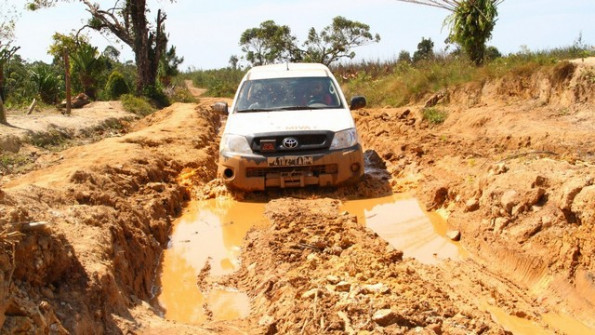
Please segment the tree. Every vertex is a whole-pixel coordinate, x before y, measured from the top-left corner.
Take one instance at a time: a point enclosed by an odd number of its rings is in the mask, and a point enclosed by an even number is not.
[[[291,29],[287,26],[279,26],[272,20],[268,20],[261,23],[259,27],[247,29],[242,34],[240,40],[240,44],[242,51],[246,53],[246,58],[253,66],[268,64],[283,60],[296,61],[301,59],[300,52],[295,43],[296,38],[291,35]]]
[[[342,58],[354,59],[355,53],[350,49],[370,43],[380,41],[380,36],[377,34],[373,36],[370,32],[370,26],[356,21],[352,21],[340,16],[333,18],[333,23],[325,28],[319,33],[312,27],[309,32],[308,37],[304,45],[306,49],[304,52],[304,60],[311,62],[319,62],[328,65]]]
[[[405,63],[409,64],[413,61],[409,52],[405,50],[401,50],[398,56],[397,63]]]
[[[449,10],[453,13],[445,19],[445,24],[450,25],[449,41],[459,44],[464,52],[477,65],[483,64],[486,48],[486,42],[491,38],[491,34],[495,25],[497,16],[497,6],[505,0],[403,0],[397,1],[407,2],[437,7]]]
[[[176,52],[175,46],[171,46],[169,50],[162,55],[160,63],[158,72],[159,76],[159,80],[162,85],[167,86],[171,84],[171,78],[175,76],[179,73],[178,66],[184,61],[184,57],[177,57]]]
[[[102,76],[104,70],[105,70],[107,61],[99,53],[97,48],[84,41],[79,41],[79,43],[71,57],[71,70],[73,77],[77,79],[74,83],[75,89],[84,91],[83,92],[93,100],[97,99],[97,92]]]
[[[157,73],[162,54],[165,52],[168,38],[165,33],[164,21],[166,20],[166,14],[158,9],[154,27],[149,26],[146,15],[149,11],[146,5],[146,0],[138,0],[116,1],[112,7],[100,7],[100,5],[89,0],[77,0],[86,6],[86,10],[92,15],[89,22],[84,28],[88,27],[103,33],[111,33],[131,48],[135,55],[135,60],[137,68],[136,95],[141,95],[149,91],[149,95],[158,93],[157,84]],[[59,2],[68,2],[68,0],[29,0],[29,9],[33,10],[54,5]]]
[[[369,32],[370,27],[365,24],[339,16],[334,18],[332,25],[325,27],[319,34],[313,26],[309,31],[307,39],[303,45],[305,49],[301,49],[297,46],[296,37],[292,36],[289,26],[280,26],[270,20],[261,23],[260,27],[248,29],[243,33],[240,39],[241,50],[246,53],[246,59],[254,65],[260,65],[282,61],[297,61],[318,62],[328,65],[342,58],[352,59],[355,55],[352,48],[381,40],[379,34],[373,35]]]
[[[422,39],[420,43],[418,43],[417,47],[417,51],[414,52],[413,57],[413,62],[416,63],[423,60],[430,60],[434,58],[434,54],[433,50],[434,44],[432,40],[430,38],[426,39],[423,36]]]
[[[54,43],[50,46],[49,53],[55,57],[62,59],[64,63],[65,79],[66,105],[66,110],[65,114],[70,116],[71,110],[71,85],[70,64],[70,60],[71,54],[75,51],[77,44],[76,37],[72,35],[68,36],[59,33],[55,33],[53,36]]]
[[[7,124],[7,121],[4,108],[4,101],[5,97],[4,86],[4,66],[18,50],[19,47],[12,45],[16,18],[16,13],[14,10],[14,6],[8,5],[7,1],[2,1],[2,5],[0,8],[0,80],[0,124]]]

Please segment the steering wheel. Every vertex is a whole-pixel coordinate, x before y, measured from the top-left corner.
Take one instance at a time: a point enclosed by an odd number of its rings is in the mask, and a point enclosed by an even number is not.
[[[315,98],[308,101],[307,106],[310,107],[326,107],[328,106],[324,101]]]

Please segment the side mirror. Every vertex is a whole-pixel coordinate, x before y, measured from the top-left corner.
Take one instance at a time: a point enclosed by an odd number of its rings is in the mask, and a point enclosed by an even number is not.
[[[356,96],[352,98],[350,104],[350,109],[353,110],[361,109],[361,108],[365,107],[367,103],[365,97],[361,96]]]
[[[225,114],[229,114],[228,105],[226,102],[216,102],[211,106],[214,111],[220,113]]]

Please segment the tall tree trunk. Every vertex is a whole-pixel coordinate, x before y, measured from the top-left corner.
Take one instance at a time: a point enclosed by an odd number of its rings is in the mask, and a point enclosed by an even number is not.
[[[4,62],[0,60],[0,124],[8,124],[7,121],[6,117],[3,103],[4,91],[3,81],[4,81],[3,73],[4,69]]]
[[[65,78],[66,100],[66,110],[65,114],[70,116],[71,112],[71,99],[72,101],[71,92],[70,64],[68,51],[64,51],[65,74]]]
[[[4,124],[6,125],[8,124],[7,121],[4,108],[3,101],[2,97],[0,95],[0,124]]]
[[[133,50],[135,53],[135,58],[137,69],[136,95],[142,95],[144,87],[155,84],[151,80],[149,62],[149,51],[148,34],[147,21],[145,16],[146,10],[146,0],[137,0],[135,1],[130,1],[130,10],[134,34],[134,45]]]

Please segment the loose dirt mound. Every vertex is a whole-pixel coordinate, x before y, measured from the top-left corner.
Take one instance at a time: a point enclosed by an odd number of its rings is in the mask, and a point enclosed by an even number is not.
[[[154,293],[155,274],[162,249],[166,246],[172,217],[178,214],[190,193],[175,180],[184,169],[215,171],[214,155],[216,142],[209,140],[217,133],[218,117],[192,105],[176,104],[145,119],[128,135],[62,151],[62,163],[3,182],[0,198],[0,227],[11,239],[3,239],[2,276],[2,314],[3,332],[33,331],[43,332],[68,330],[77,333],[113,333],[138,326],[124,320],[134,306],[143,307],[142,301],[149,301]]]
[[[442,283],[427,280],[428,275],[422,276],[417,269],[421,265],[414,261],[402,259],[403,253],[392,248],[374,233],[356,222],[355,218],[345,213],[339,214],[339,201],[330,199],[306,200],[281,199],[268,202],[267,212],[272,222],[272,228],[255,231],[248,235],[240,271],[221,283],[226,286],[237,287],[250,295],[253,301],[252,314],[258,316],[259,333],[352,334],[367,331],[402,333],[412,330],[416,333],[428,333],[466,334],[470,333],[505,334],[490,318],[488,314],[466,308],[463,300],[452,301],[448,293],[441,289]]]

